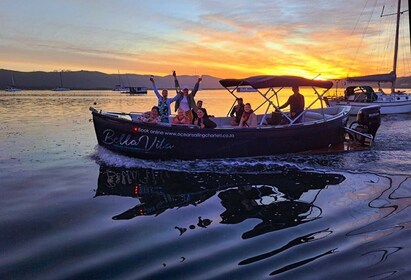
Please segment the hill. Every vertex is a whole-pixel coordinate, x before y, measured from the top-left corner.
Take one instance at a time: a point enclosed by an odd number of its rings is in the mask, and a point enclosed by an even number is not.
[[[75,90],[110,90],[120,83],[124,86],[131,86],[152,88],[151,82],[149,81],[150,75],[124,74],[106,74],[101,72],[85,71],[65,71],[61,73],[62,76],[63,86]],[[4,89],[12,84],[12,74],[14,79],[16,87],[27,90],[50,90],[56,87],[60,87],[60,72],[23,72],[0,69],[0,90]],[[220,78],[204,75],[201,85],[201,89],[215,89],[222,88],[219,82]],[[158,88],[174,88],[174,81],[173,76],[169,75],[164,77],[154,76]],[[178,77],[181,86],[186,85],[193,87],[197,80],[198,76],[190,76],[184,75]]]
[[[63,87],[67,87],[73,90],[109,90],[114,89],[115,85],[143,87],[152,88],[152,83],[149,81],[150,75],[126,74],[106,74],[101,72],[91,71],[65,71],[61,73],[62,77]],[[16,87],[27,90],[50,90],[60,85],[60,72],[22,72],[10,70],[0,69],[0,90],[4,89],[12,84],[12,72]],[[221,89],[222,87],[219,83],[220,78],[206,75],[204,75],[201,85],[201,89]],[[172,75],[162,77],[158,76],[154,77],[158,88],[174,88],[174,80]],[[197,76],[192,76],[184,75],[178,77],[181,86],[186,85],[193,87],[197,80]],[[396,88],[411,88],[411,76],[406,77],[397,77]]]

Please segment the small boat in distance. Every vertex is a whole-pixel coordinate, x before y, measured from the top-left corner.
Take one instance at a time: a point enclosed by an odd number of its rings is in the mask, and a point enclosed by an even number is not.
[[[116,86],[112,89],[112,91],[123,92],[127,91],[129,89],[126,87],[124,87],[119,84],[118,85],[114,85]]]
[[[240,85],[250,86],[257,90],[264,100],[257,110],[266,104],[265,113],[257,115],[258,123],[257,127],[240,127],[231,125],[232,118],[228,116],[210,118],[217,124],[216,128],[201,128],[195,125],[176,125],[169,123],[148,123],[140,121],[140,113],[127,113],[105,112],[91,107],[94,127],[99,145],[112,151],[128,156],[146,159],[181,159],[185,160],[268,156],[278,154],[304,152],[312,150],[324,149],[344,143],[347,135],[352,139],[357,139],[363,144],[371,144],[380,124],[379,107],[375,106],[362,109],[359,113],[360,117],[350,127],[346,127],[349,115],[350,106],[324,108],[316,109],[310,109],[318,101],[322,103],[322,97],[332,87],[333,83],[329,81],[321,81],[292,76],[256,76],[243,79],[227,79],[219,81],[237,100],[234,93]],[[278,100],[278,94],[284,87],[309,87],[313,89],[318,98],[293,120],[287,112],[281,112],[279,104],[275,105],[271,99]],[[280,113],[280,118],[272,117],[274,113]],[[278,112],[267,113],[270,108]],[[319,88],[324,90],[320,95]],[[304,120],[298,123],[299,118]]]
[[[11,80],[12,82],[11,86],[8,87],[4,90],[7,92],[16,92],[21,91],[21,89],[16,87],[15,84],[14,78],[13,71],[9,71],[11,72]]]
[[[237,90],[237,92],[256,92],[257,90],[251,87],[238,87]]]
[[[381,107],[381,114],[388,114],[411,113],[411,93],[406,93],[395,89],[398,52],[400,15],[404,12],[401,11],[401,0],[398,0],[397,12],[396,29],[394,44],[394,51],[393,70],[389,73],[383,74],[379,74],[347,78],[345,83],[349,86],[345,89],[344,96],[336,97],[331,97],[327,100],[330,106],[351,106],[350,114],[353,115],[357,114],[360,109],[366,106],[373,105],[377,105]],[[387,94],[381,89],[381,83],[391,83],[391,93]],[[373,88],[367,84],[378,83],[378,91],[374,92]]]
[[[148,87],[126,87],[126,90],[121,92],[122,93],[133,95],[146,94],[147,94],[148,89],[146,88]]]
[[[121,75],[118,69],[118,84],[116,85],[115,86],[112,90],[113,91],[117,91],[124,92],[128,90],[128,88],[124,86],[121,78]]]
[[[60,87],[53,88],[52,91],[70,91],[70,88],[63,87],[62,72],[62,71],[59,72],[60,78]]]

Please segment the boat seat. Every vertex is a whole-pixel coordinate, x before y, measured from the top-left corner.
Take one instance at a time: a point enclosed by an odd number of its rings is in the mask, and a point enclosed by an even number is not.
[[[314,121],[319,120],[323,120],[323,114],[322,114],[318,112],[306,112],[304,115],[304,122]],[[327,119],[332,118],[333,116],[328,114],[324,114],[326,120]]]
[[[142,115],[141,113],[130,113],[131,120],[134,122],[138,120],[138,117]]]

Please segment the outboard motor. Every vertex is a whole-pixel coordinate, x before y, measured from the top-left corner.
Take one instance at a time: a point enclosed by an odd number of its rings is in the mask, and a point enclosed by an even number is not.
[[[355,139],[361,143],[361,144],[365,144],[365,138],[361,134],[370,134],[374,138],[381,123],[381,119],[380,106],[375,105],[371,106],[368,106],[360,109],[357,114],[356,120],[349,127],[360,134],[356,135],[355,134]]]

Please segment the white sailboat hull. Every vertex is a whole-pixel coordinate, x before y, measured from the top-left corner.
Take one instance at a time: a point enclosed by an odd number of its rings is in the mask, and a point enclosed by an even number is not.
[[[9,87],[4,90],[7,92],[16,92],[21,91],[21,89],[13,87]]]
[[[377,100],[373,102],[356,102],[341,100],[330,100],[329,103],[331,107],[335,106],[339,107],[340,106],[351,106],[350,115],[356,115],[361,108],[372,105],[377,105],[381,107],[380,114],[394,114],[411,113],[411,94],[406,94],[404,95],[397,95],[389,96],[385,98],[378,98],[382,100]]]

